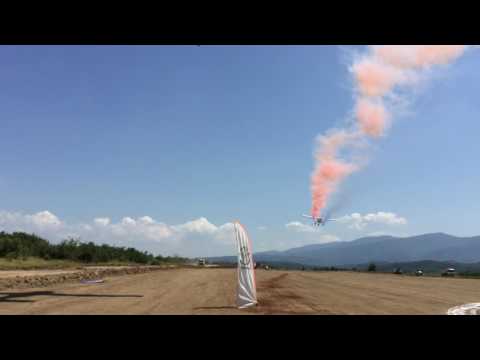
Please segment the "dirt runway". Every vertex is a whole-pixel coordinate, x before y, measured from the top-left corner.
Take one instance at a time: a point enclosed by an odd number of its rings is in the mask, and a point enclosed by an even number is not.
[[[347,272],[324,272],[270,271],[260,270],[256,272],[259,306],[244,311],[235,308],[236,274],[235,269],[169,269],[133,275],[107,277],[105,283],[88,285],[78,283],[62,284],[49,287],[14,290],[0,290],[0,314],[277,314],[445,314],[449,308],[463,304],[480,302],[480,280],[470,279],[434,278]]]

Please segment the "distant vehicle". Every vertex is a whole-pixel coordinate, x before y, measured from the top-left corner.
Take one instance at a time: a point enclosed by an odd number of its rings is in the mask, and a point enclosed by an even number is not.
[[[442,274],[442,276],[455,276],[456,274],[456,270],[453,268],[449,268],[445,270]]]
[[[423,276],[423,271],[421,270],[417,270],[415,273],[416,276]]]
[[[403,274],[403,273],[402,269],[398,268],[395,268],[393,272],[395,274],[401,274],[399,275]]]
[[[204,266],[206,264],[206,260],[202,258],[203,259],[199,259],[198,261],[198,265],[200,266]]]
[[[323,219],[320,217],[315,217],[303,214],[302,216],[308,218],[312,219],[313,221],[313,225],[316,226],[320,226],[320,225],[324,226],[327,221],[337,221],[337,219]]]

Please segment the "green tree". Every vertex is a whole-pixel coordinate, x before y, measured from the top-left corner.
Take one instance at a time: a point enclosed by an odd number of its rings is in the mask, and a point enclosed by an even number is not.
[[[99,246],[92,242],[85,243],[80,241],[80,239],[68,238],[57,244],[51,244],[46,240],[39,237],[34,234],[28,234],[20,232],[16,232],[11,234],[4,232],[0,232],[0,257],[12,259],[18,258],[35,257],[46,259],[60,259],[85,262],[88,263],[98,263],[112,261],[118,261],[144,264],[164,262],[167,259],[161,256],[153,257],[155,256],[145,251],[143,252],[133,248],[117,247],[104,244]],[[176,256],[172,258],[167,258],[173,262],[183,262],[187,260]]]

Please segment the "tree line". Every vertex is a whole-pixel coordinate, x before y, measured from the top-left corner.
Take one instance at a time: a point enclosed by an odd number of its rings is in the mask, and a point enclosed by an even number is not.
[[[92,242],[82,242],[77,239],[72,238],[64,240],[58,244],[53,244],[46,240],[34,234],[29,234],[22,232],[7,233],[2,231],[0,234],[0,258],[17,259],[31,257],[37,257],[47,260],[52,259],[76,261],[86,263],[123,262],[154,265],[167,262],[174,263],[184,262],[188,259],[176,256],[171,257],[155,256],[147,251],[142,252],[134,248],[130,248],[111,246],[106,244],[98,245]]]

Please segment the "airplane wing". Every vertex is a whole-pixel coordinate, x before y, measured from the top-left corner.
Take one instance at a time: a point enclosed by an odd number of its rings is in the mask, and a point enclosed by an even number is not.
[[[302,214],[302,216],[308,218],[313,219],[313,217],[311,216]]]

